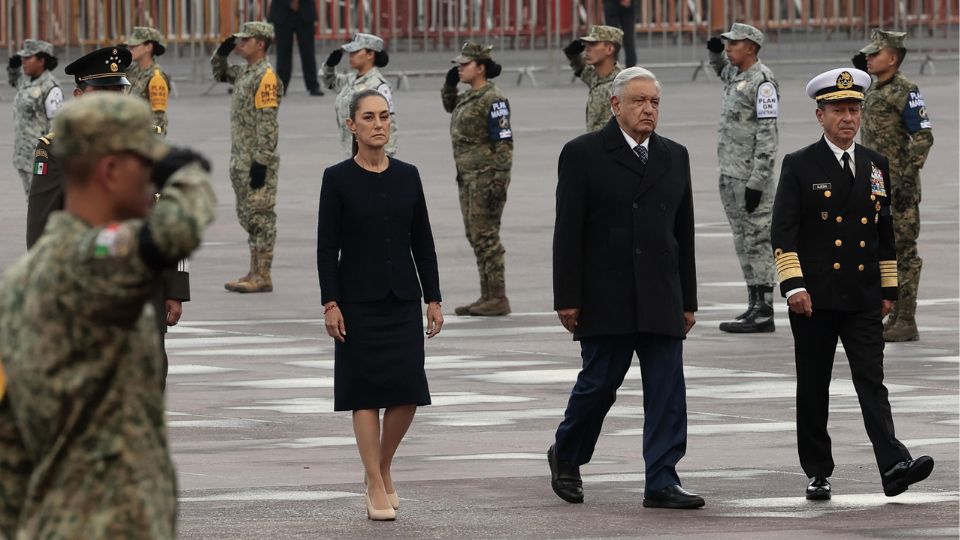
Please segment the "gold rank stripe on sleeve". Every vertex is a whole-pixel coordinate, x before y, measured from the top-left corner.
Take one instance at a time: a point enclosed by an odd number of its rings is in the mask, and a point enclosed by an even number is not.
[[[881,288],[898,287],[897,264],[896,260],[880,260],[880,268]]]
[[[780,283],[792,278],[802,277],[802,272],[798,255],[796,252],[783,252],[778,249],[775,253],[775,261]]]

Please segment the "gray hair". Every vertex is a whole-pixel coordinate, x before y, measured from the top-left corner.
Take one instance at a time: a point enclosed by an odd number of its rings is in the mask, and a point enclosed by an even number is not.
[[[627,83],[635,79],[641,79],[653,81],[655,84],[658,92],[662,92],[661,84],[653,73],[645,68],[635,66],[624,69],[617,75],[612,83],[611,90],[611,94],[621,98],[623,97],[622,92]]]

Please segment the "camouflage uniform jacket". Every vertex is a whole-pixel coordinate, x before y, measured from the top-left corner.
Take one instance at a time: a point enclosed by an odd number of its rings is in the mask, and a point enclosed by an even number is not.
[[[718,153],[721,175],[746,180],[748,188],[760,191],[770,188],[774,180],[774,168],[778,143],[777,123],[779,90],[771,71],[759,61],[743,72],[729,63],[726,55],[710,52],[710,63],[725,85],[721,120],[718,132]]]
[[[283,93],[282,83],[265,57],[252,65],[229,65],[226,57],[214,54],[211,60],[214,77],[217,81],[230,83],[234,86],[231,105],[231,151],[230,166],[231,170],[249,171],[251,163],[255,161],[270,168],[277,169],[279,165],[278,138],[279,133],[278,112],[281,97]]]
[[[866,92],[861,133],[862,144],[884,155],[890,160],[891,181],[896,185],[900,177],[917,179],[933,143],[932,127],[923,98],[917,86],[898,71],[891,79],[883,83],[877,82]]]
[[[131,84],[127,92],[132,95],[139,96],[148,102],[153,113],[154,124],[162,135],[166,136],[168,128],[167,110],[170,91],[170,78],[155,61],[144,70],[134,63],[126,71],[127,77]]]
[[[208,174],[195,163],[173,174],[160,200],[145,220],[134,220],[93,227],[68,212],[55,212],[38,244],[9,268],[0,287],[0,357],[7,376],[7,407],[0,407],[0,426],[13,418],[30,464],[17,538],[173,538],[176,509],[176,480],[167,440],[162,389],[162,364],[154,310],[148,303],[160,268],[187,256],[200,245],[202,231],[213,218],[215,201]]]
[[[568,58],[575,75],[581,79],[589,88],[586,110],[586,127],[588,132],[593,132],[602,129],[612,116],[610,101],[612,83],[615,78],[624,68],[616,62],[611,72],[603,77],[599,76],[594,66],[586,65],[582,54]]]
[[[38,139],[50,131],[53,117],[63,103],[63,95],[62,90],[52,73],[46,70],[39,76],[33,79],[23,76],[21,68],[12,69],[8,68],[9,83],[18,90],[14,100],[14,145],[13,164],[16,169],[23,171],[31,171],[34,163],[34,152]]]
[[[322,70],[322,84],[328,88],[338,92],[335,101],[336,120],[340,131],[340,143],[345,157],[352,157],[352,134],[347,127],[345,121],[349,116],[349,107],[354,95],[364,90],[373,89],[384,95],[387,100],[391,116],[390,136],[389,141],[385,148],[386,153],[391,156],[396,154],[398,141],[398,127],[395,113],[391,87],[381,73],[375,66],[362,76],[354,72],[347,74],[337,74],[334,66],[329,66],[324,63]]]
[[[450,128],[454,157],[458,172],[483,172],[490,169],[500,172],[510,172],[512,165],[513,144],[509,105],[499,88],[490,81],[484,86],[476,90],[472,89],[458,94],[455,86],[444,86],[441,92],[443,105],[446,111],[452,113]]]

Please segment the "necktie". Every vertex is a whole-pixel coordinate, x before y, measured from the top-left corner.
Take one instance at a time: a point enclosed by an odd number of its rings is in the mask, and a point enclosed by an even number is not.
[[[855,177],[852,171],[850,164],[850,156],[848,152],[844,152],[842,156],[843,166],[844,171],[849,177],[851,183],[854,183]]]
[[[647,148],[639,144],[633,148],[633,150],[643,165],[647,163],[648,157],[648,153]]]

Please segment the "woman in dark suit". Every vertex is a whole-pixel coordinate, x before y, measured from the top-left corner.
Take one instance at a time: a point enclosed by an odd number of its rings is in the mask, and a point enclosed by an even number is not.
[[[325,169],[319,203],[317,262],[326,329],[335,340],[335,410],[351,410],[357,445],[365,470],[367,516],[373,520],[394,520],[400,503],[391,476],[391,461],[419,406],[431,404],[424,366],[423,318],[419,303],[421,296],[427,304],[427,338],[439,334],[443,321],[436,254],[421,181],[416,167],[385,155],[391,120],[388,101],[374,89],[357,93],[351,102],[346,123],[356,139],[354,157]],[[381,428],[379,409],[385,409]]]

